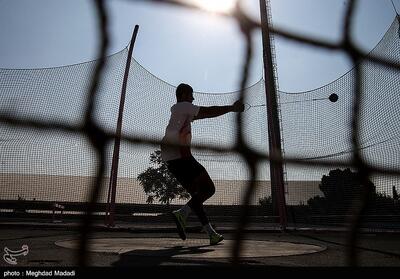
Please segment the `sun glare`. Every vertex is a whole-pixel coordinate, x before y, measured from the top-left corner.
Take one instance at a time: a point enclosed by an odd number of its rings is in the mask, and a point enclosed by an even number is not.
[[[217,12],[228,13],[232,12],[235,7],[237,0],[193,0],[194,4],[208,11],[213,12]]]

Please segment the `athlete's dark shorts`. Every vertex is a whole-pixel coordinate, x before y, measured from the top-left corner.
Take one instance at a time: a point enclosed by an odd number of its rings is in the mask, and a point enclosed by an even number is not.
[[[190,192],[192,183],[194,179],[200,175],[201,173],[206,172],[205,168],[192,156],[189,157],[172,160],[166,162],[169,170],[182,185],[184,188]]]

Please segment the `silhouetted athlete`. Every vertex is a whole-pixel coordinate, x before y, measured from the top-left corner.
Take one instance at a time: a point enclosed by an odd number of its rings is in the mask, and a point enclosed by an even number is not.
[[[204,229],[209,236],[211,245],[215,245],[223,240],[223,236],[215,231],[211,225],[204,211],[203,203],[215,193],[215,186],[205,168],[192,156],[190,148],[191,140],[191,122],[200,119],[217,117],[230,112],[244,112],[244,106],[241,102],[237,101],[232,105],[226,106],[216,106],[206,107],[193,105],[193,90],[191,86],[183,83],[177,87],[176,92],[177,103],[171,107],[171,116],[162,141],[161,148],[161,157],[166,163],[169,170],[186,190],[190,193],[191,197],[188,203],[178,210],[171,212],[174,218],[176,223],[179,235],[184,241],[186,238],[185,228],[187,218],[192,210],[196,214]],[[165,143],[171,143],[183,145],[176,147],[166,146]]]

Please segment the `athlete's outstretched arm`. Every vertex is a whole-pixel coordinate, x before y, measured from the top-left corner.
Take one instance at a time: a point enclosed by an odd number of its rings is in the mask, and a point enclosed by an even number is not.
[[[243,112],[244,110],[244,106],[242,102],[238,101],[236,101],[233,105],[227,106],[216,106],[204,107],[200,107],[199,113],[194,118],[194,120],[200,119],[217,117],[230,112]]]

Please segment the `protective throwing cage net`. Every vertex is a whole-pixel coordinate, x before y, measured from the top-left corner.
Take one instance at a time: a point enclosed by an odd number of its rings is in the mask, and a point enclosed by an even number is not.
[[[33,128],[16,128],[1,123],[0,130],[0,200],[24,200],[74,202],[87,202],[91,183],[95,176],[96,160],[93,148],[84,136],[77,133],[40,131]],[[352,154],[351,135],[351,121],[353,101],[354,69],[350,71],[331,83],[311,91],[294,93],[278,92],[284,156],[310,160],[319,159],[341,163],[350,163]],[[50,121],[68,125],[79,125],[84,120],[87,92],[97,61],[61,67],[38,69],[0,69],[0,111],[24,120]],[[369,62],[359,61],[363,71],[362,86],[364,97],[362,105],[361,153],[371,165],[396,169],[400,161],[400,115],[399,111],[400,95],[400,71]],[[351,209],[351,202],[359,190],[354,178],[354,170],[332,166],[325,167],[285,164],[285,192],[289,218],[305,221],[313,221],[305,216],[326,216],[314,221],[319,222],[330,220],[327,216],[347,215]],[[169,109],[175,102],[175,87],[157,78],[133,60],[131,65],[124,110],[122,134],[128,136],[138,136],[158,141],[162,138],[170,113]],[[216,185],[216,193],[205,205],[241,205],[246,184],[251,175],[239,153],[222,154],[194,149],[194,155],[208,170]],[[146,203],[148,197],[136,177],[150,167],[150,154],[160,148],[155,145],[133,145],[123,141],[120,150],[116,204],[143,204],[143,208],[153,206]],[[121,90],[128,49],[107,57],[105,68],[98,91],[95,110],[95,121],[109,133],[115,133],[119,107]],[[242,115],[246,143],[259,152],[268,155],[268,135],[264,79],[245,89],[245,102],[253,106]],[[195,121],[192,126],[193,143],[218,147],[233,147],[236,136],[235,114],[227,114],[218,118]],[[398,194],[400,190],[400,177],[381,175],[371,177],[375,189],[368,215],[400,216]],[[372,54],[400,62],[399,22],[397,17],[378,45],[373,49]],[[260,171],[250,204],[256,206],[267,206],[271,195],[268,160],[259,163]],[[204,92],[194,92],[195,104],[205,106],[232,104],[239,96],[239,92],[216,93]],[[105,177],[99,202],[106,203],[109,179]],[[108,145],[107,150],[107,176],[110,172],[113,145]],[[332,94],[337,94],[339,98],[335,103],[327,99]],[[171,201],[172,204],[181,204],[186,201],[178,198]],[[160,203],[156,198],[152,204]]]

